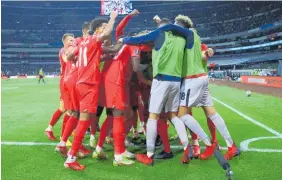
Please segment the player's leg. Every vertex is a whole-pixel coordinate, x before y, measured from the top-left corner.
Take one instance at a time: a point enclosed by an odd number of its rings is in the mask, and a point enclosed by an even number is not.
[[[237,156],[240,155],[240,151],[238,147],[235,144],[235,143],[232,138],[225,123],[225,122],[222,117],[218,114],[213,106],[205,106],[203,108],[205,112],[207,117],[209,117],[214,124],[217,129],[221,135],[225,140],[228,147],[228,150],[224,157],[227,160],[231,160],[232,158]]]
[[[137,139],[138,137],[137,126],[138,118],[138,114],[137,109],[138,111],[138,106],[136,105],[137,106],[132,106],[133,114],[132,121],[133,135],[133,139]]]
[[[212,144],[208,136],[204,131],[198,122],[193,116],[189,115],[190,109],[189,107],[196,107],[200,105],[201,105],[202,96],[206,85],[205,81],[202,80],[202,78],[196,78],[194,79],[185,79],[182,84],[181,89],[180,107],[179,110],[178,115],[184,124],[192,131],[201,139],[202,139],[206,146],[206,149],[200,156],[201,159],[207,159],[211,157],[212,156],[216,146]]]
[[[192,131],[189,129],[192,139],[193,153],[193,157],[197,159],[199,156],[201,152],[200,150],[199,139],[197,135],[198,134],[196,134]],[[192,109],[193,108],[188,108],[189,115],[193,116]]]
[[[168,159],[173,157],[173,154],[171,150],[169,141],[168,132],[167,120],[168,118],[166,114],[168,113],[161,113],[160,118],[158,121],[157,128],[158,134],[160,137],[161,138],[164,149],[162,152],[154,156],[154,158],[159,159]]]
[[[127,151],[125,147],[125,129],[124,110],[114,109],[113,110],[113,117],[114,115],[113,122],[113,128],[114,148],[114,159],[113,164],[114,166],[125,165],[131,165],[135,162],[127,159],[135,158],[135,155]]]
[[[44,84],[46,84],[44,80],[44,77],[42,77],[42,80]]]
[[[103,123],[101,127],[100,134],[99,136],[97,145],[95,151],[93,153],[92,157],[98,159],[106,159],[109,157],[104,153],[103,148],[104,143],[107,136],[113,128],[113,115],[111,107],[106,109],[107,117],[106,119]]]
[[[93,121],[91,125],[90,140],[90,147],[95,148],[96,146],[96,140],[95,136],[97,131],[98,122],[101,115],[103,111],[104,107],[98,106],[97,111],[96,117],[96,121]]]
[[[64,164],[65,167],[68,168],[75,170],[81,170],[85,169],[85,165],[81,165],[76,161],[78,152],[81,148],[85,153],[83,154],[87,154],[91,152],[92,151],[87,150],[83,147],[82,146],[82,142],[83,140],[88,127],[90,126],[90,119],[96,116],[96,114],[98,103],[98,86],[95,85],[93,86],[88,85],[84,84],[80,84],[76,86],[81,98],[80,101],[80,115],[78,125],[77,125],[71,149],[67,159]]]
[[[169,93],[170,89],[168,89],[168,83],[165,81],[160,81],[156,79],[154,79],[152,83],[151,93],[149,105],[149,116],[146,127],[146,138],[147,154],[138,154],[136,155],[136,159],[140,162],[147,165],[153,165],[153,159],[155,148],[155,144],[157,136],[157,122],[159,118],[159,115],[162,111],[167,101],[167,97]]]
[[[63,157],[67,157],[67,150],[66,145],[68,138],[69,138],[76,127],[78,122],[79,114],[79,112],[75,112],[74,110],[71,115],[65,126],[65,127],[60,143],[57,145],[55,150],[60,153]]]
[[[48,138],[48,139],[52,140],[56,140],[56,138],[53,134],[53,130],[52,130],[54,125],[57,123],[63,113],[66,111],[64,107],[64,103],[62,99],[60,102],[60,105],[58,109],[54,112],[52,117],[47,128],[45,130],[45,134]]]

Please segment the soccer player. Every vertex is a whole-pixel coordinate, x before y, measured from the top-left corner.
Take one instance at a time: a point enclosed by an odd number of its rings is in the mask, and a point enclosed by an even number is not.
[[[62,39],[62,41],[64,45],[64,47],[60,49],[59,54],[59,59],[61,67],[61,74],[59,86],[60,88],[60,103],[59,107],[55,112],[52,117],[47,128],[45,130],[45,134],[48,138],[49,139],[55,141],[56,139],[56,138],[53,133],[52,129],[53,127],[57,122],[60,118],[62,114],[66,111],[64,105],[65,98],[64,87],[64,79],[65,75],[66,63],[63,59],[63,55],[68,47],[72,45],[74,40],[74,38],[72,34],[65,34]],[[69,119],[69,114],[66,113],[64,117],[63,124],[64,127],[65,122]],[[62,129],[63,132],[63,127]]]
[[[44,69],[40,68],[39,73],[39,77],[38,84],[40,84],[41,79],[45,85],[44,76],[43,70]]]
[[[90,124],[90,119],[95,118],[97,109],[98,99],[98,84],[100,80],[100,72],[99,67],[102,50],[102,45],[103,41],[109,37],[112,33],[114,24],[117,17],[117,12],[112,12],[108,24],[105,19],[99,18],[93,20],[90,25],[90,34],[95,33],[92,35],[88,36],[86,40],[81,43],[73,52],[67,55],[67,59],[72,59],[76,56],[78,56],[78,71],[77,90],[80,102],[80,115],[78,124],[76,129],[72,146],[68,155],[68,157],[64,164],[65,167],[74,170],[81,170],[85,169],[86,165],[80,165],[77,161],[77,153],[82,143],[86,131]]]
[[[140,162],[147,165],[153,165],[153,158],[155,147],[155,143],[157,135],[157,121],[163,109],[169,113],[169,117],[173,123],[176,130],[183,144],[184,152],[182,160],[183,163],[187,163],[189,159],[188,156],[192,152],[189,143],[184,124],[177,116],[179,104],[180,85],[181,81],[184,51],[182,50],[186,47],[186,42],[184,38],[172,34],[172,32],[166,32],[163,28],[170,22],[166,21],[160,22],[159,28],[146,35],[138,37],[125,38],[120,40],[125,44],[144,44],[150,42],[154,42],[154,47],[152,52],[153,74],[154,79],[152,84],[149,108],[149,112],[150,112],[146,130],[147,131],[146,136],[147,154],[137,154],[136,159]]]
[[[69,61],[65,58],[64,60],[67,64],[65,72],[65,76],[64,80],[65,90],[66,108],[67,110],[71,115],[67,122],[66,121],[65,126],[60,143],[56,146],[55,150],[60,153],[63,157],[67,157],[67,150],[66,146],[68,138],[76,127],[78,122],[79,108],[79,98],[77,94],[76,86],[78,73],[78,61]],[[82,30],[83,36],[75,39],[73,46],[70,46],[67,51],[70,51],[75,47],[82,43],[86,39],[88,35],[89,23],[85,22],[82,27]],[[83,145],[79,148],[78,157],[82,157],[86,156],[91,153],[91,151],[86,149]]]
[[[180,25],[176,28],[184,33],[187,38],[190,38],[190,33],[192,29],[193,35],[193,39],[194,43],[192,48],[186,48],[185,51],[184,61],[186,69],[184,69],[183,74],[184,79],[181,88],[179,115],[184,124],[201,138],[206,145],[206,150],[200,155],[200,159],[208,159],[213,153],[217,144],[211,142],[206,134],[202,129],[199,124],[192,116],[188,114],[189,108],[194,107],[202,107],[204,110],[206,115],[214,124],[227,143],[228,149],[227,153],[223,156],[227,160],[229,160],[236,156],[240,155],[240,150],[236,146],[230,134],[222,117],[218,114],[213,106],[212,99],[208,89],[208,78],[206,72],[207,68],[206,65],[207,63],[202,59],[206,60],[213,55],[213,51],[210,48],[206,53],[202,53],[201,48],[201,44],[200,37],[198,36],[196,31],[193,27],[193,23],[189,17],[180,15],[175,18],[175,24]],[[179,27],[179,26],[186,27],[184,28]]]

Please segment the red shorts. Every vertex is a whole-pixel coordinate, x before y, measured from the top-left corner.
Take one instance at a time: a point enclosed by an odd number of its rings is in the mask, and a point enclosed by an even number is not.
[[[82,84],[82,83],[76,85],[77,91],[77,95],[79,99],[79,105],[80,113],[84,113],[86,112],[91,113],[95,113],[97,112],[98,100],[98,92],[99,88],[97,84],[90,85],[88,84]]]
[[[65,89],[66,89],[65,93],[66,99],[65,97],[66,101],[66,109],[70,110],[79,111],[79,99],[76,87],[76,79],[72,79],[74,80],[70,80],[66,82],[65,83]]]
[[[138,106],[138,100],[139,102],[138,98],[138,95],[141,89],[140,88],[140,84],[137,82],[130,82],[130,105],[133,106]]]
[[[129,103],[129,90],[128,86],[124,85],[119,85],[107,80],[103,79],[101,79],[99,88],[100,92],[99,101],[99,105],[103,106],[107,108],[115,108],[120,110],[124,110],[128,107]]]

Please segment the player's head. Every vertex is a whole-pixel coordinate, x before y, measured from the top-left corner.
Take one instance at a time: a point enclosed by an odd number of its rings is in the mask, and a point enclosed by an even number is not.
[[[65,33],[67,34],[64,34],[62,38],[62,43],[63,41],[64,46],[69,46],[73,44],[74,40],[74,34],[69,33]]]
[[[82,31],[83,37],[87,36],[88,35],[89,25],[90,25],[89,22],[84,22],[82,26]]]
[[[89,31],[88,33],[91,35],[91,34],[98,33],[102,33],[106,26],[108,22],[109,21],[105,18],[96,18],[92,20],[90,24]]]
[[[167,18],[162,18],[158,26],[158,27],[162,27],[163,26],[171,23],[171,21]]]
[[[186,28],[193,28],[193,23],[191,19],[187,16],[182,15],[178,15],[175,19],[175,24]]]

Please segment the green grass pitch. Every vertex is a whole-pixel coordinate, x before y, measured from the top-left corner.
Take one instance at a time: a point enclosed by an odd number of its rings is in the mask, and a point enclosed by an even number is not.
[[[184,165],[179,162],[182,155],[182,150],[178,149],[172,149],[175,157],[169,160],[159,160],[155,161],[155,166],[148,167],[136,162],[132,167],[113,167],[112,163],[113,151],[111,146],[105,145],[106,151],[110,158],[105,161],[98,161],[89,157],[78,161],[87,165],[86,171],[80,172],[75,172],[65,169],[63,166],[64,159],[54,152],[55,146],[51,145],[24,146],[1,144],[2,155],[1,159],[2,167],[2,180],[21,180],[25,179],[44,180],[56,180],[65,179],[70,180],[89,179],[104,180],[112,179],[135,180],[180,180],[184,179],[201,180],[217,180],[226,179],[225,173],[218,164],[214,157],[207,161],[194,160],[188,165]],[[53,112],[58,108],[59,98],[58,79],[46,79],[47,83],[38,85],[36,79],[25,79],[23,80],[2,80],[2,86],[1,93],[2,97],[1,134],[2,142],[51,142],[44,136],[44,131],[47,126]],[[217,101],[213,101],[217,110],[225,120],[232,136],[238,146],[244,141],[249,139],[263,137],[275,137],[272,139],[264,139],[256,141],[250,143],[248,147],[250,151],[244,151],[241,156],[230,161],[231,166],[237,180],[263,180],[267,179],[274,180],[282,179],[282,139],[275,138],[276,135],[250,121],[227,108]],[[245,115],[263,124],[268,128],[274,130],[275,132],[282,133],[282,99],[270,96],[253,93],[251,97],[247,98],[244,91],[227,87],[212,85],[211,83],[210,88],[213,97],[221,101],[234,108]],[[196,108],[193,111],[195,117],[201,124],[207,133],[209,133],[204,115],[201,109]],[[54,134],[59,137],[61,126],[61,119],[54,128]],[[145,149],[129,148],[132,152],[145,152]],[[218,133],[218,138],[221,145],[226,147],[225,143]],[[171,137],[175,132],[170,125],[169,132]],[[280,151],[278,152],[256,152],[265,149],[268,151]],[[86,136],[85,143],[88,143],[89,136]],[[105,116],[102,116],[101,123]],[[179,145],[177,141],[173,143]]]

